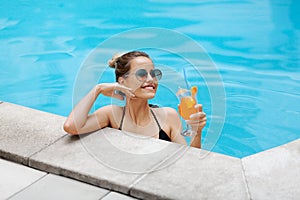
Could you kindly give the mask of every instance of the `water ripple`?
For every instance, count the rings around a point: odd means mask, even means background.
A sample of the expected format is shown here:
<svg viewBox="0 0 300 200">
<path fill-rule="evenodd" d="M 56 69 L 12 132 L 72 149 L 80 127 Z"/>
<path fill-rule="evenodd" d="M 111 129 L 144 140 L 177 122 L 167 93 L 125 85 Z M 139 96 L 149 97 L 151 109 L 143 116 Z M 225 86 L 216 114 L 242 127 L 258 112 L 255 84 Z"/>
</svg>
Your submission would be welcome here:
<svg viewBox="0 0 300 200">
<path fill-rule="evenodd" d="M 35 62 L 49 61 L 54 60 L 58 60 L 69 59 L 75 57 L 72 54 L 64 52 L 54 52 L 52 53 L 46 53 L 30 54 L 23 55 L 20 57 L 29 58 L 35 58 Z"/>
<path fill-rule="evenodd" d="M 5 29 L 13 27 L 18 25 L 20 21 L 18 20 L 1 19 L 0 19 L 0 31 Z"/>
</svg>

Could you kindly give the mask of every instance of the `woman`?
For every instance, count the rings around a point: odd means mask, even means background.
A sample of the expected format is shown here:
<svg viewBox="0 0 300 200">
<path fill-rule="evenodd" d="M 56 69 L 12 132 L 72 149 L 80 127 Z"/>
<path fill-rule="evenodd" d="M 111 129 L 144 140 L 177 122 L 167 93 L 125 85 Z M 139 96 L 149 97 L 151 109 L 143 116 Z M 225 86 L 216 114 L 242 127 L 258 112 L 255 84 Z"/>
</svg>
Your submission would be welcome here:
<svg viewBox="0 0 300 200">
<path fill-rule="evenodd" d="M 64 130 L 70 134 L 81 134 L 95 131 L 105 127 L 111 127 L 117 129 L 149 136 L 182 144 L 187 144 L 184 138 L 180 133 L 182 129 L 180 119 L 175 109 L 166 107 L 160 108 L 153 108 L 148 105 L 148 100 L 154 98 L 157 90 L 158 82 L 162 75 L 160 69 L 155 69 L 152 60 L 146 53 L 138 51 L 133 51 L 119 56 L 115 56 L 109 61 L 109 66 L 115 69 L 116 83 L 102 83 L 95 86 L 78 104 L 69 115 L 64 125 Z M 201 132 L 206 123 L 206 116 L 202 109 L 202 105 L 198 104 L 197 108 L 199 112 L 192 115 L 188 122 L 197 133 L 192 139 L 191 146 L 201 148 Z M 100 108 L 90 115 L 88 114 L 94 102 L 100 94 L 120 99 L 124 99 L 126 95 L 126 105 L 123 107 L 112 105 L 105 106 Z"/>
</svg>

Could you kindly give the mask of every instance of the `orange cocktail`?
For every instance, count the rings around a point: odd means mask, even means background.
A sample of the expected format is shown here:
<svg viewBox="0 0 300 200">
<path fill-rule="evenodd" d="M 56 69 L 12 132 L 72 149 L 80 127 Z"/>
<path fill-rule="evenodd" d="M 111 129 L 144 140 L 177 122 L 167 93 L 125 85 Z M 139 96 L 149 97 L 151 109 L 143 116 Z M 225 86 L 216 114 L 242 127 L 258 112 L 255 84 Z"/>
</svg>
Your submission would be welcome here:
<svg viewBox="0 0 300 200">
<path fill-rule="evenodd" d="M 185 120 L 189 120 L 190 119 L 190 115 L 196 113 L 197 111 L 198 110 L 194 107 L 197 103 L 196 99 L 197 87 L 195 86 L 194 85 L 191 89 L 191 91 L 184 89 L 179 89 L 177 96 L 178 96 L 180 100 L 179 109 L 179 113 Z"/>
<path fill-rule="evenodd" d="M 197 103 L 196 98 L 197 88 L 198 87 L 194 86 L 190 88 L 192 89 L 191 90 L 181 89 L 177 92 L 177 95 L 180 100 L 180 104 L 178 106 L 178 110 L 183 119 L 188 120 L 190 119 L 190 115 L 191 115 L 197 112 L 197 110 L 195 107 L 195 106 Z M 182 132 L 183 135 L 188 136 L 195 134 L 187 124 L 187 129 Z"/>
<path fill-rule="evenodd" d="M 189 96 L 185 96 L 187 97 L 182 97 L 180 101 L 179 110 L 180 115 L 186 120 L 189 120 L 190 119 L 190 115 L 196 113 L 197 111 L 195 107 L 194 106 L 196 105 L 196 101 L 193 97 Z"/>
</svg>

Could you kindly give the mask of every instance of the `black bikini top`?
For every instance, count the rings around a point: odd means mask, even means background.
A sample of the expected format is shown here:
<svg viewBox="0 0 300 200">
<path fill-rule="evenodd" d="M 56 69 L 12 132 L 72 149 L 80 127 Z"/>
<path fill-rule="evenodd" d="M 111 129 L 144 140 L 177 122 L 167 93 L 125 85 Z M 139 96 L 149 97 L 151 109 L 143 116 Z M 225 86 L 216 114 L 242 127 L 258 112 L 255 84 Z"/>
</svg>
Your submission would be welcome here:
<svg viewBox="0 0 300 200">
<path fill-rule="evenodd" d="M 167 141 L 171 141 L 170 137 L 169 137 L 161 127 L 156 116 L 152 110 L 151 108 L 150 110 L 158 126 L 159 130 L 159 139 L 161 139 Z M 122 127 L 125 114 L 126 107 L 124 107 L 122 117 L 119 128 L 119 130 L 122 130 Z"/>
</svg>

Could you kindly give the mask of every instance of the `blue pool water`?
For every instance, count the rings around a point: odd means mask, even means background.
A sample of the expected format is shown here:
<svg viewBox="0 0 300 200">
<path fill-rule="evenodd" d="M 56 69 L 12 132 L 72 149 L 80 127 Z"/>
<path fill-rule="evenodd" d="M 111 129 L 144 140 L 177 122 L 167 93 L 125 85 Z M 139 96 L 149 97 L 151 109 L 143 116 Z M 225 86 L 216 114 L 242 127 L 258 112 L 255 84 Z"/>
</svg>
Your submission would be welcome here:
<svg viewBox="0 0 300 200">
<path fill-rule="evenodd" d="M 186 1 L 182 0 L 168 1 L 153 0 L 149 1 L 77 1 L 63 1 L 55 0 L 48 2 L 29 0 L 3 1 L 0 6 L 0 100 L 18 104 L 65 116 L 71 111 L 73 90 L 79 70 L 92 50 L 104 41 L 121 32 L 143 27 L 159 27 L 177 31 L 191 38 L 204 48 L 215 64 L 221 76 L 226 96 L 226 120 L 220 137 L 213 151 L 237 157 L 244 157 L 288 142 L 300 138 L 300 15 L 299 16 L 300 4 L 298 0 L 276 1 Z M 203 77 L 187 70 L 188 82 L 199 86 L 200 90 L 198 97 L 208 115 L 208 126 L 210 125 L 213 105 L 208 87 L 209 83 L 203 84 Z M 169 66 L 180 72 L 186 63 L 173 54 L 155 49 L 147 49 L 156 62 Z M 154 102 L 160 105 L 176 107 L 177 100 L 172 93 L 162 86 Z M 113 72 L 107 69 L 101 80 L 114 81 Z M 110 103 L 109 99 L 103 97 L 103 103 Z M 116 47 L 111 52 L 119 52 Z"/>
</svg>

